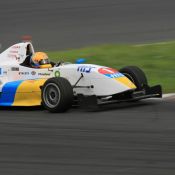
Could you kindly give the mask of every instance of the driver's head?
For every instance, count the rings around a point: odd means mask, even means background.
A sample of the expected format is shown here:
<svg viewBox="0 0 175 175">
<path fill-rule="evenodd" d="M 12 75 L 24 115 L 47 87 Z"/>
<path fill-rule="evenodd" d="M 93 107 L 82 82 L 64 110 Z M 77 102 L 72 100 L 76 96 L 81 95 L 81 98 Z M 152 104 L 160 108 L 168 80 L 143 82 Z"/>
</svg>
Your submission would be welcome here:
<svg viewBox="0 0 175 175">
<path fill-rule="evenodd" d="M 52 67 L 48 58 L 48 55 L 46 53 L 42 52 L 36 52 L 32 55 L 31 60 L 31 66 L 37 68 L 48 68 Z"/>
</svg>

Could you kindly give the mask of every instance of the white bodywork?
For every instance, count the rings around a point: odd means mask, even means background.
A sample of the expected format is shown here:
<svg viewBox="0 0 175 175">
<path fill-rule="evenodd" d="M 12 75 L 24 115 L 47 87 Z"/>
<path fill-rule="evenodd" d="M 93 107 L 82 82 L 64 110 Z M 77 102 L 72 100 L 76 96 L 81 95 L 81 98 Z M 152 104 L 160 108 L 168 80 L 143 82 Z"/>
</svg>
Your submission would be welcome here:
<svg viewBox="0 0 175 175">
<path fill-rule="evenodd" d="M 117 79 L 125 76 L 118 72 L 114 74 L 111 73 L 110 77 L 103 74 L 99 70 L 105 71 L 110 72 L 109 68 L 101 66 L 88 64 L 63 64 L 57 67 L 40 69 L 28 67 L 19 65 L 24 62 L 26 58 L 28 53 L 33 54 L 34 50 L 32 44 L 28 42 L 22 43 L 16 44 L 12 46 L 0 54 L 0 93 L 2 90 L 2 88 L 5 83 L 14 81 L 18 80 L 39 79 L 47 79 L 51 77 L 59 76 L 64 77 L 70 82 L 73 87 L 78 80 L 83 74 L 83 76 L 80 80 L 77 85 L 78 87 L 73 89 L 75 94 L 91 95 L 102 96 L 107 96 L 119 93 L 126 91 L 135 89 L 133 83 L 128 80 L 127 84 L 117 80 Z"/>
</svg>

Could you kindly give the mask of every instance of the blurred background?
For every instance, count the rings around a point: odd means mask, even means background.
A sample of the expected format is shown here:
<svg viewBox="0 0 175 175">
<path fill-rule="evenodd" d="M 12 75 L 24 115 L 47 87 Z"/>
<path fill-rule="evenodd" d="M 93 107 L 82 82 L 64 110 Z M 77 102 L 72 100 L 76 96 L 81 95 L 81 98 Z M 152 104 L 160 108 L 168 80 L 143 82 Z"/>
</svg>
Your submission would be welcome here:
<svg viewBox="0 0 175 175">
<path fill-rule="evenodd" d="M 108 43 L 142 43 L 169 40 L 173 40 L 175 37 L 175 22 L 174 24 L 175 15 L 174 11 L 175 7 L 175 0 L 96 0 L 27 0 L 17 0 L 13 1 L 9 0 L 0 0 L 0 43 L 2 44 L 1 49 L 3 49 L 21 40 L 21 36 L 26 35 L 31 35 L 36 49 L 47 50 L 60 50 L 72 48 L 80 48 L 85 46 Z"/>
</svg>

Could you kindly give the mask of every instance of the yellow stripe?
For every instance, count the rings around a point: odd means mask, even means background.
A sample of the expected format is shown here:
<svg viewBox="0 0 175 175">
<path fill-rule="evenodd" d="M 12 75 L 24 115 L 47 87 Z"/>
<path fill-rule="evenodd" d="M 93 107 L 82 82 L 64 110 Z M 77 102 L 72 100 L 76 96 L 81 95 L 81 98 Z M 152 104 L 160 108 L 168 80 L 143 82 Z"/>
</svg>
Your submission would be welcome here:
<svg viewBox="0 0 175 175">
<path fill-rule="evenodd" d="M 41 91 L 40 86 L 41 86 L 45 83 L 46 79 L 38 79 L 36 80 L 27 80 L 21 83 L 17 90 L 15 95 L 15 99 L 13 105 L 14 106 L 36 106 L 41 105 Z"/>
<path fill-rule="evenodd" d="M 128 78 L 123 76 L 123 77 L 116 78 L 114 79 L 120 82 L 130 88 L 135 89 L 136 87 Z"/>
</svg>

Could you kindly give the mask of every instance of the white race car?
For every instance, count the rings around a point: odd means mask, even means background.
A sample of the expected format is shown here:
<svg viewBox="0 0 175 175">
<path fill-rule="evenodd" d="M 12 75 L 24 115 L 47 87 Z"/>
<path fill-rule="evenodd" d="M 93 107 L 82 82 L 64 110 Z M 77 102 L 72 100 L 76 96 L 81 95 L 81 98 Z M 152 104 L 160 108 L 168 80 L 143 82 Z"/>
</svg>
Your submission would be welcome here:
<svg viewBox="0 0 175 175">
<path fill-rule="evenodd" d="M 118 102 L 129 101 L 133 101 L 153 97 L 162 97 L 161 85 L 157 85 L 149 88 L 146 77 L 142 70 L 134 66 L 125 67 L 118 71 L 108 67 L 90 64 L 76 64 L 57 62 L 59 63 L 52 63 L 52 68 L 34 68 L 30 66 L 30 55 L 34 54 L 34 48 L 30 42 L 22 42 L 24 43 L 19 43 L 12 46 L 0 54 L 0 106 L 35 106 L 42 105 L 51 112 L 63 112 L 70 108 L 74 104 L 80 105 L 83 104 L 95 104 L 99 105 Z"/>
</svg>

